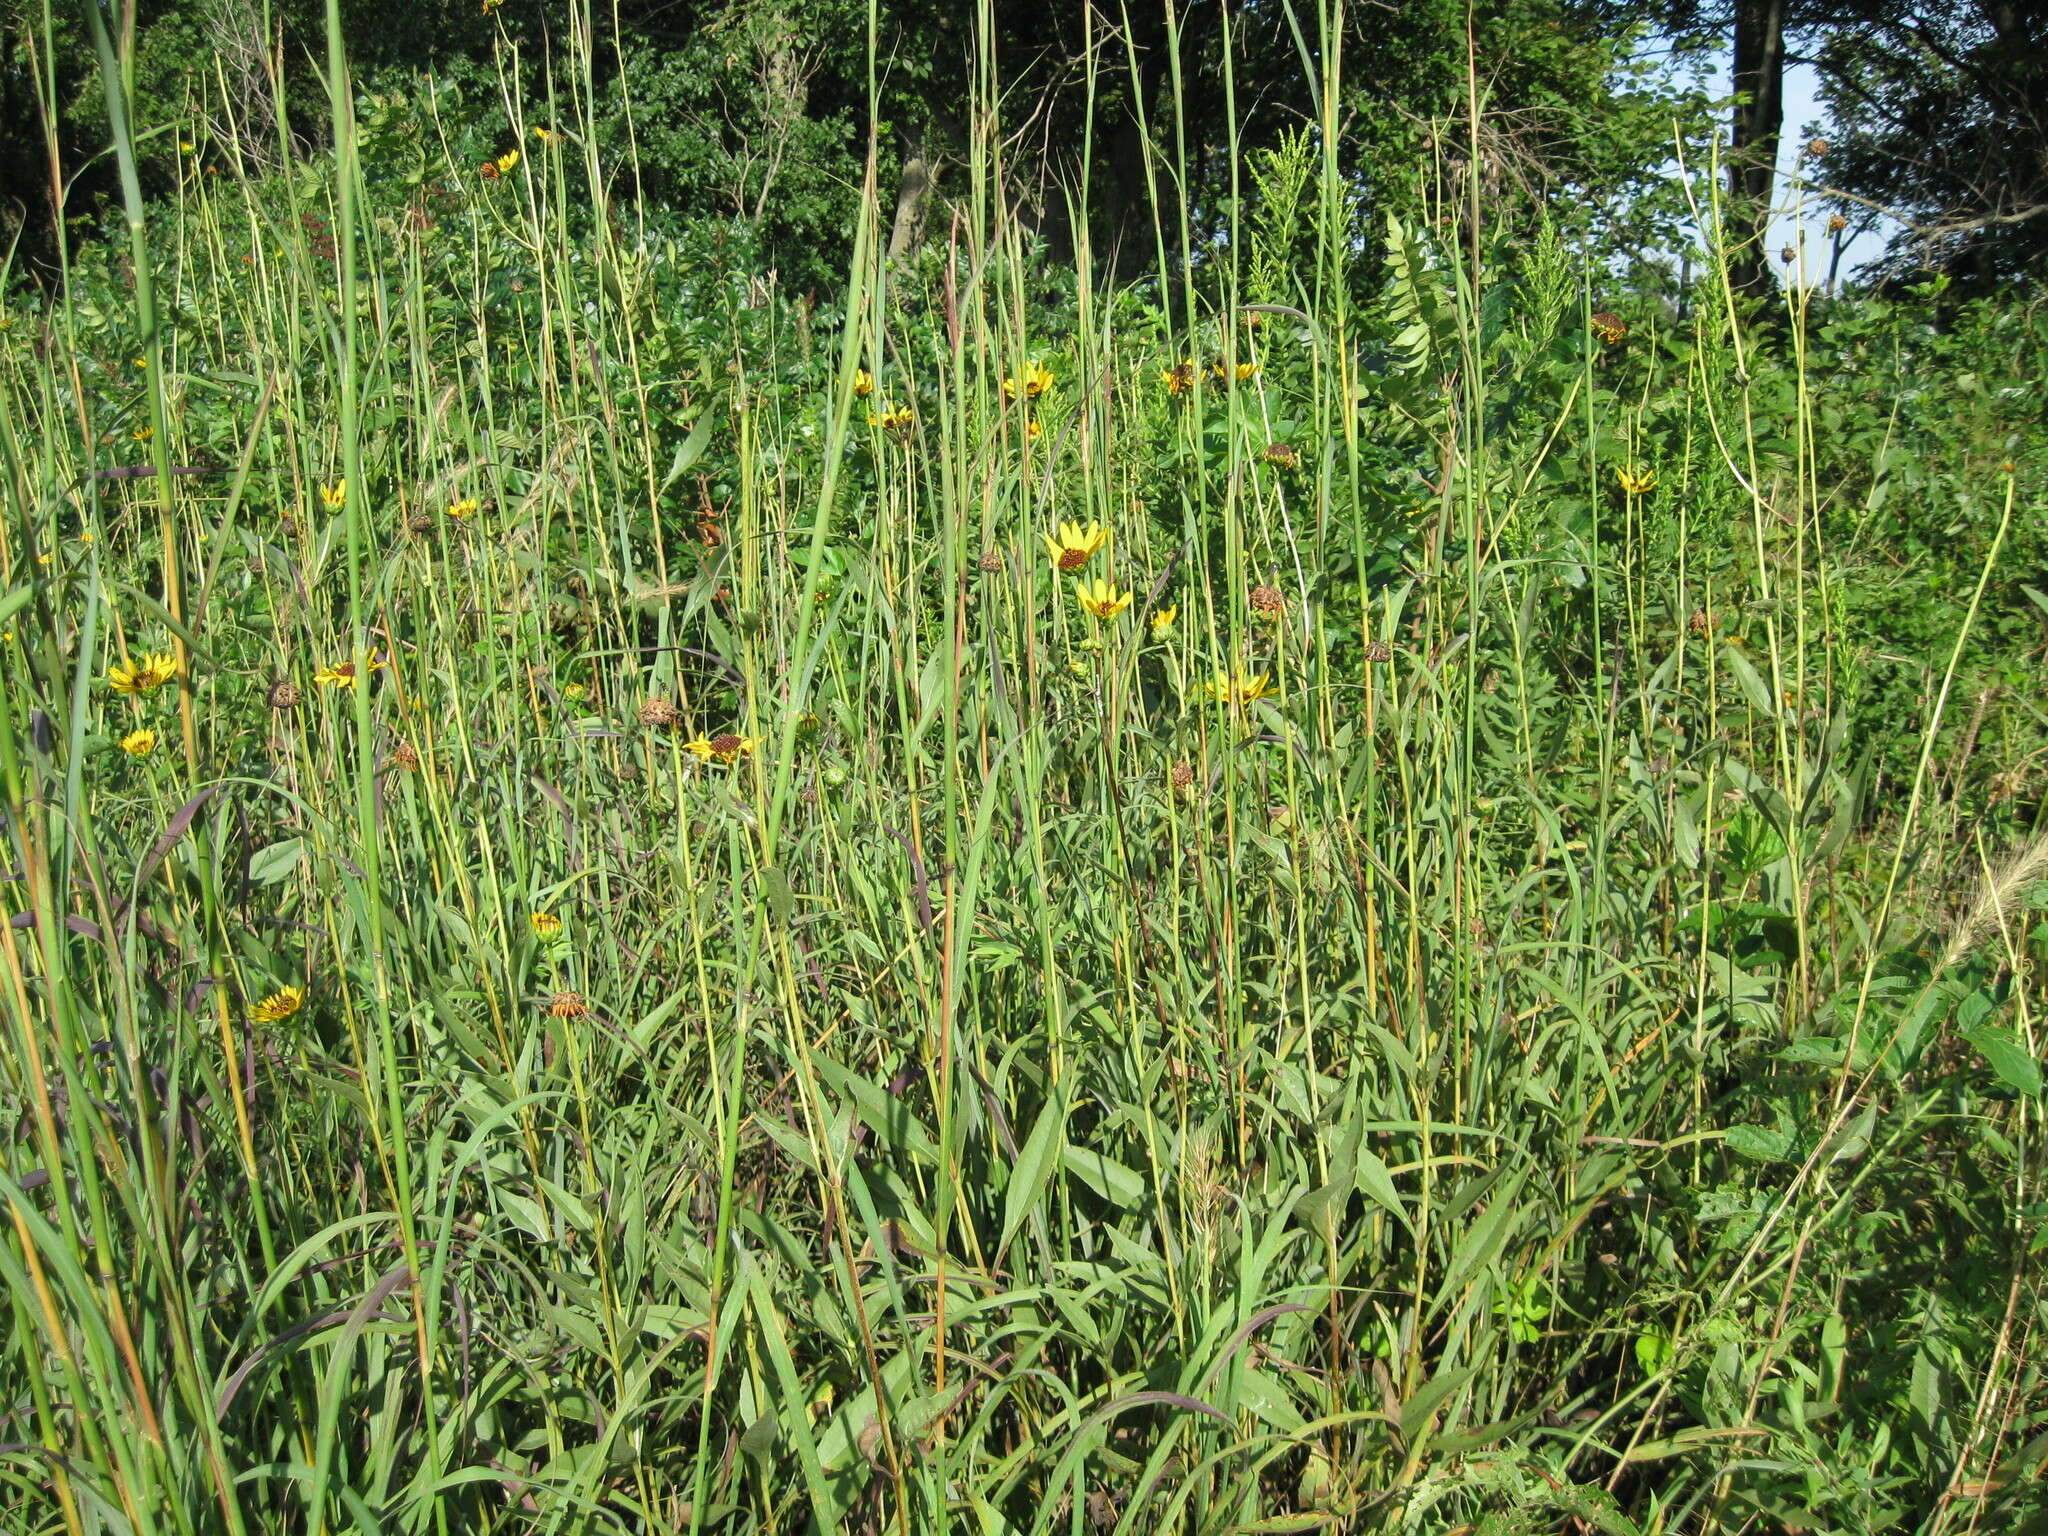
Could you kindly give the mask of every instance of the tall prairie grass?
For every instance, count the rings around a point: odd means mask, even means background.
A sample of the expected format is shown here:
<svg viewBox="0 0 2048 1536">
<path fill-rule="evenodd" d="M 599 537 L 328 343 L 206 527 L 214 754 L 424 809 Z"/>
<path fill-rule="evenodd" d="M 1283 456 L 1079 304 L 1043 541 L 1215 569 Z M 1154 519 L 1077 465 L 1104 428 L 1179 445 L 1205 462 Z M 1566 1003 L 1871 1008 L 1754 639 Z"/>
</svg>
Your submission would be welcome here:
<svg viewBox="0 0 2048 1536">
<path fill-rule="evenodd" d="M 22 1533 L 897 1531 L 2009 1531 L 2042 1512 L 2035 889 L 1941 800 L 1937 750 L 2007 529 L 2031 513 L 2016 476 L 1979 457 L 1941 491 L 1995 538 L 1925 686 L 1912 774 L 1874 797 L 1855 742 L 1827 442 L 1796 297 L 1760 325 L 1709 286 L 1683 311 L 1638 297 L 1614 337 L 1602 273 L 1561 238 L 1495 242 L 1467 206 L 1416 226 L 1350 226 L 1331 57 L 1294 156 L 1250 160 L 1230 240 L 1199 252 L 1176 201 L 1175 124 L 1158 123 L 1159 258 L 1136 286 L 1098 287 L 1098 252 L 1051 269 L 1010 206 L 993 78 L 976 95 L 971 179 L 922 254 L 887 263 L 872 172 L 842 297 L 817 307 L 630 205 L 631 167 L 600 154 L 591 58 L 572 45 L 539 100 L 506 56 L 508 139 L 481 170 L 432 95 L 366 102 L 333 46 L 325 109 L 334 150 L 265 179 L 223 93 L 192 150 L 129 130 L 117 38 L 102 39 L 130 237 L 73 250 L 67 288 L 0 331 L 5 825 L 6 1345 L 0 1523 Z M 180 167 L 176 197 L 145 207 L 136 157 Z M 430 169 L 415 181 L 363 171 L 397 141 Z M 1350 278 L 1364 237 L 1391 276 L 1367 303 Z M 160 687 L 111 688 L 150 656 L 172 657 Z M 1060 570 L 1061 525 L 1109 539 Z"/>
</svg>

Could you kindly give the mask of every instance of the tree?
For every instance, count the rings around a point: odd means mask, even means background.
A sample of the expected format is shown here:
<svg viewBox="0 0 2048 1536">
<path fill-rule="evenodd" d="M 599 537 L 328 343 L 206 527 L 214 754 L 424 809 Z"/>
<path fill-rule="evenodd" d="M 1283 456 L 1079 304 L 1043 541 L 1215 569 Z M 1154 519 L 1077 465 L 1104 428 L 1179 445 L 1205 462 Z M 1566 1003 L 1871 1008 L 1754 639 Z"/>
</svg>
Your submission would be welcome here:
<svg viewBox="0 0 2048 1536">
<path fill-rule="evenodd" d="M 1881 208 L 1907 226 L 1892 242 L 1880 275 L 1893 282 L 1930 269 L 1948 274 L 1962 291 L 1985 291 L 2048 269 L 2048 5 L 2026 0 L 1808 0 L 1797 29 L 1820 73 L 1822 99 L 1828 108 L 1828 150 L 1817 177 L 1853 218 Z"/>
</svg>

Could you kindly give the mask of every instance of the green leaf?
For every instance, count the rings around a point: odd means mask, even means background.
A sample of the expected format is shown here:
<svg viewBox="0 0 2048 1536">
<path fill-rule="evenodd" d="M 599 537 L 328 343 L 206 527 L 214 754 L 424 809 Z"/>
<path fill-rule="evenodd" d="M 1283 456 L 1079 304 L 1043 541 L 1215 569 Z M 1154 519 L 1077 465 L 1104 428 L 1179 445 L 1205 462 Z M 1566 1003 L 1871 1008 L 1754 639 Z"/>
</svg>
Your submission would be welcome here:
<svg viewBox="0 0 2048 1536">
<path fill-rule="evenodd" d="M 2040 1097 L 2043 1087 L 2043 1076 L 2040 1064 L 2010 1030 L 1999 1026 L 1981 1024 L 1958 1032 L 1984 1059 L 1999 1079 L 2008 1087 L 2031 1096 Z"/>
<path fill-rule="evenodd" d="M 1725 1138 L 1727 1145 L 1739 1155 L 1758 1161 L 1775 1162 L 1790 1161 L 1793 1141 L 1789 1133 L 1757 1124 L 1740 1124 L 1727 1128 Z"/>
<path fill-rule="evenodd" d="M 1006 1194 L 1004 1226 L 999 1251 L 1006 1250 L 1026 1217 L 1042 1195 L 1056 1164 L 1058 1152 L 1065 1147 L 1064 1132 L 1066 1109 L 1064 1101 L 1056 1096 L 1045 1105 L 1012 1170 Z"/>
<path fill-rule="evenodd" d="M 304 854 L 303 838 L 295 837 L 269 845 L 251 856 L 247 872 L 251 881 L 259 885 L 277 884 L 287 878 L 296 870 Z"/>
</svg>

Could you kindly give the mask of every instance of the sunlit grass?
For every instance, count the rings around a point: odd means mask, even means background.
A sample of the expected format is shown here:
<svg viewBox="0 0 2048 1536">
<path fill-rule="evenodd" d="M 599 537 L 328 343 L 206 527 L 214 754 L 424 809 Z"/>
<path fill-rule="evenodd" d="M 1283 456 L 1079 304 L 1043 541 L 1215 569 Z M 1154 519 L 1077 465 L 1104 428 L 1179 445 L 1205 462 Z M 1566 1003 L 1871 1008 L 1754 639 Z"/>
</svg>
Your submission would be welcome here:
<svg viewBox="0 0 2048 1536">
<path fill-rule="evenodd" d="M 1497 1512 L 1612 1531 L 1742 1530 L 1799 1495 L 1849 1529 L 1884 1501 L 1929 1511 L 1923 1530 L 2013 1517 L 1989 1469 L 2026 1427 L 2038 1298 L 2020 1270 L 2036 1148 L 2027 937 L 2002 900 L 1939 965 L 1937 902 L 1983 862 L 1924 793 L 1949 686 L 1937 676 L 1909 792 L 1874 809 L 1846 755 L 1812 414 L 1797 388 L 1759 406 L 1736 368 L 1783 367 L 1724 310 L 1694 308 L 1684 350 L 1650 354 L 1554 244 L 1478 278 L 1516 296 L 1504 322 L 1427 231 L 1393 230 L 1379 307 L 1355 308 L 1335 231 L 1293 305 L 1243 303 L 1228 265 L 1050 306 L 1016 225 L 981 205 L 953 249 L 888 268 L 870 214 L 852 235 L 841 325 L 675 238 L 636 238 L 592 211 L 617 175 L 568 100 L 514 113 L 560 127 L 410 191 L 358 179 L 347 151 L 293 187 L 203 174 L 135 231 L 155 288 L 93 280 L 0 336 L 7 584 L 1 753 L 15 922 L 0 931 L 8 1030 L 6 1521 L 22 1531 L 1459 1530 Z M 1967 1255 L 1992 1302 L 1921 1335 L 1888 1284 L 1896 1241 L 1924 1268 Z M 2016 508 L 2009 476 L 1954 492 L 2004 536 Z M 1908 1391 L 1925 1427 L 1870 1449 Z M 350 144 L 355 104 L 335 67 L 336 142 Z"/>
</svg>

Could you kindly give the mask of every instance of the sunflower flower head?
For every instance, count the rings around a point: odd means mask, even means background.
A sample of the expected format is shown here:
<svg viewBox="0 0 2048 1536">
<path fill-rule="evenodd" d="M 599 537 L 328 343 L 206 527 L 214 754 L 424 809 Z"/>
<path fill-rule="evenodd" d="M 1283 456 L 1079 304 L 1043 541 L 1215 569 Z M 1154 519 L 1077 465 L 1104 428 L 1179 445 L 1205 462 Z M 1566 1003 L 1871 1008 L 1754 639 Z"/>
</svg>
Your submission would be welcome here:
<svg viewBox="0 0 2048 1536">
<path fill-rule="evenodd" d="M 1097 620 L 1111 620 L 1131 606 L 1134 594 L 1128 590 L 1120 592 L 1112 582 L 1099 577 L 1093 582 L 1076 581 L 1075 590 L 1076 600 L 1085 611 Z"/>
<path fill-rule="evenodd" d="M 1152 639 L 1162 641 L 1170 637 L 1173 632 L 1178 614 L 1177 605 L 1170 605 L 1153 610 L 1149 622 Z"/>
<path fill-rule="evenodd" d="M 495 162 L 499 175 L 503 176 L 508 174 L 520 164 L 521 152 L 515 147 L 497 158 Z"/>
<path fill-rule="evenodd" d="M 549 1016 L 559 1019 L 575 1019 L 587 1016 L 591 1010 L 585 997 L 576 991 L 564 989 L 551 994 L 548 1005 Z"/>
<path fill-rule="evenodd" d="M 879 413 L 871 412 L 867 418 L 869 427 L 885 430 L 899 438 L 907 437 L 915 421 L 914 411 L 907 405 L 885 406 Z"/>
<path fill-rule="evenodd" d="M 563 926 L 560 917 L 550 913 L 536 911 L 529 914 L 529 921 L 531 930 L 535 937 L 544 940 L 554 938 L 561 933 Z"/>
<path fill-rule="evenodd" d="M 727 732 L 708 737 L 700 737 L 684 744 L 685 748 L 702 762 L 730 766 L 753 754 L 760 744 L 760 739 Z"/>
<path fill-rule="evenodd" d="M 1608 311 L 1599 311 L 1590 316 L 1589 328 L 1600 341 L 1609 346 L 1619 343 L 1627 336 L 1628 328 L 1620 316 Z"/>
<path fill-rule="evenodd" d="M 1193 359 L 1187 359 L 1178 365 L 1161 373 L 1160 379 L 1169 396 L 1181 396 L 1194 388 L 1197 370 Z"/>
<path fill-rule="evenodd" d="M 174 655 L 163 653 L 150 653 L 127 665 L 113 665 L 107 671 L 108 686 L 117 693 L 136 695 L 154 691 L 173 680 L 177 674 L 177 663 Z"/>
<path fill-rule="evenodd" d="M 1617 467 L 1616 474 L 1617 482 L 1625 493 L 1632 496 L 1646 495 L 1656 487 L 1657 478 L 1654 472 L 1634 466 Z"/>
<path fill-rule="evenodd" d="M 1240 708 L 1272 695 L 1275 691 L 1267 674 L 1263 672 L 1248 676 L 1242 669 L 1234 669 L 1228 672 L 1219 671 L 1212 680 L 1201 685 L 1204 691 L 1216 701 Z"/>
<path fill-rule="evenodd" d="M 339 662 L 322 667 L 313 675 L 316 685 L 338 689 L 349 689 L 355 687 L 361 675 L 384 668 L 385 661 L 372 654 L 360 664 L 353 661 Z"/>
<path fill-rule="evenodd" d="M 1001 386 L 1005 398 L 1014 400 L 1020 397 L 1027 400 L 1035 400 L 1052 388 L 1055 381 L 1050 369 L 1037 360 L 1032 360 L 1019 375 L 1003 378 Z"/>
<path fill-rule="evenodd" d="M 302 1009 L 305 997 L 304 987 L 294 985 L 285 987 L 264 997 L 250 1008 L 249 1019 L 252 1023 L 275 1023 L 291 1017 Z"/>
<path fill-rule="evenodd" d="M 475 497 L 464 497 L 451 502 L 446 509 L 447 515 L 460 520 L 473 516 L 480 508 L 480 503 Z"/>
<path fill-rule="evenodd" d="M 1070 573 L 1083 568 L 1096 553 L 1106 547 L 1110 541 L 1110 531 L 1097 522 L 1091 521 L 1086 526 L 1070 521 L 1060 523 L 1056 533 L 1043 535 L 1048 554 L 1057 570 L 1062 573 Z"/>
<path fill-rule="evenodd" d="M 140 728 L 123 737 L 119 744 L 122 750 L 130 756 L 138 759 L 147 756 L 155 749 L 158 739 L 157 732 L 148 728 Z"/>
<path fill-rule="evenodd" d="M 348 485 L 346 477 L 341 477 L 333 485 L 322 484 L 318 490 L 324 506 L 330 510 L 340 510 L 346 505 Z"/>
<path fill-rule="evenodd" d="M 852 390 L 856 397 L 865 398 L 872 394 L 874 387 L 874 377 L 864 368 L 857 368 L 854 372 Z"/>
</svg>

